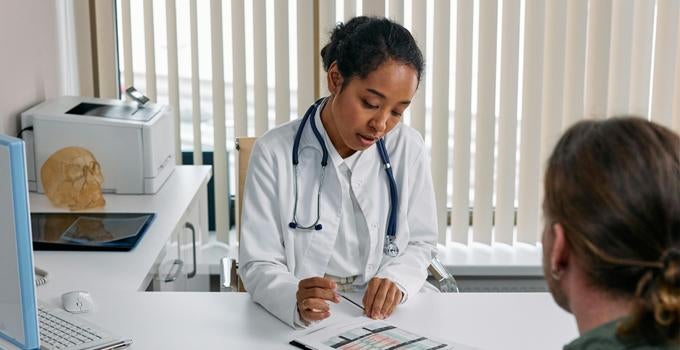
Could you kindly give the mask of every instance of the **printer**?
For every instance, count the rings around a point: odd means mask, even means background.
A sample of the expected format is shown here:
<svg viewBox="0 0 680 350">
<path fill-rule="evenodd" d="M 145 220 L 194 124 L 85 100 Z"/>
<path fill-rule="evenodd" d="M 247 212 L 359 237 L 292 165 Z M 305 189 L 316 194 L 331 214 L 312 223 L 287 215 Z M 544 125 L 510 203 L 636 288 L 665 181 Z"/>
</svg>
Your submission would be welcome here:
<svg viewBox="0 0 680 350">
<path fill-rule="evenodd" d="M 175 166 L 174 121 L 170 107 L 153 104 L 139 105 L 133 102 L 95 98 L 67 96 L 49 99 L 21 114 L 22 137 L 26 144 L 27 169 L 30 190 L 42 193 L 43 189 L 40 173 L 43 164 L 53 153 L 65 147 L 74 146 L 85 148 L 92 153 L 100 165 L 104 178 L 101 190 L 105 193 L 130 194 L 152 194 L 159 190 L 173 171 Z"/>
</svg>

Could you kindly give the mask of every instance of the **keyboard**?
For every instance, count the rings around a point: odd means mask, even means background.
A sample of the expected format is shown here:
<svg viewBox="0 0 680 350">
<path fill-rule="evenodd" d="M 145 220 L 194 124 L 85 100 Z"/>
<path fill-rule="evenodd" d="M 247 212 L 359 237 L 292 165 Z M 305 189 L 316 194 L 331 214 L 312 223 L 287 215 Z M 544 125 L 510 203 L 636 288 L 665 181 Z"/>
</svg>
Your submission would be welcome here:
<svg viewBox="0 0 680 350">
<path fill-rule="evenodd" d="M 38 309 L 41 350 L 78 350 L 106 348 L 121 340 L 108 332 L 80 318 L 60 309 L 50 309 L 40 305 Z"/>
</svg>

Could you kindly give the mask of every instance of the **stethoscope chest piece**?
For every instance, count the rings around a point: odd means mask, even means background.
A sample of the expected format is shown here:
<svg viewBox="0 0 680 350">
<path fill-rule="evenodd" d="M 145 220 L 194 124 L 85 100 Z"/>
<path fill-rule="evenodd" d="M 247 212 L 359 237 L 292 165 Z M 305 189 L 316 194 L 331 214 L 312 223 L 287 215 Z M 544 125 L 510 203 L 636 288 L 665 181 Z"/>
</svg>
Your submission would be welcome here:
<svg viewBox="0 0 680 350">
<path fill-rule="evenodd" d="M 399 251 L 398 247 L 391 236 L 387 235 L 385 238 L 385 244 L 383 250 L 384 254 L 391 257 L 395 257 L 398 255 Z"/>
</svg>

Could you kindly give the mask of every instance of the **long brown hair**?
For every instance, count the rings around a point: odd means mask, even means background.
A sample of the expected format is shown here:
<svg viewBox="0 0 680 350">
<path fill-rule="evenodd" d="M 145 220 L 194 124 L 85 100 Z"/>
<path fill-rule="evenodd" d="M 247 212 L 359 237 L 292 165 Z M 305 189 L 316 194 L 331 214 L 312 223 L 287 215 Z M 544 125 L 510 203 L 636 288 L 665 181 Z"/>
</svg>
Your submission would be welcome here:
<svg viewBox="0 0 680 350">
<path fill-rule="evenodd" d="M 547 221 L 563 225 L 567 242 L 585 268 L 590 284 L 615 296 L 630 298 L 634 304 L 632 314 L 618 327 L 618 334 L 622 337 L 640 338 L 654 344 L 680 344 L 680 138 L 667 128 L 640 118 L 625 117 L 582 121 L 573 126 L 562 136 L 549 159 L 545 179 L 545 195 L 544 208 Z"/>
</svg>

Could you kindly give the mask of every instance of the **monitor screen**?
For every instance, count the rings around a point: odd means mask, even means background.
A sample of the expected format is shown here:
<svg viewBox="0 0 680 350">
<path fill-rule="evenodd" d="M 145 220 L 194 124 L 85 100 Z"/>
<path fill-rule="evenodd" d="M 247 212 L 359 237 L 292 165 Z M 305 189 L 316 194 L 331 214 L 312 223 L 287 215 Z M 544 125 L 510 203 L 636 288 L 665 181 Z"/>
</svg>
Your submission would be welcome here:
<svg viewBox="0 0 680 350">
<path fill-rule="evenodd" d="M 5 339 L 24 349 L 34 349 L 39 346 L 38 333 L 37 307 L 33 269 L 33 258 L 31 242 L 30 215 L 25 160 L 24 143 L 19 139 L 11 137 L 0 135 L 0 214 L 2 218 L 0 222 L 0 337 Z"/>
</svg>

